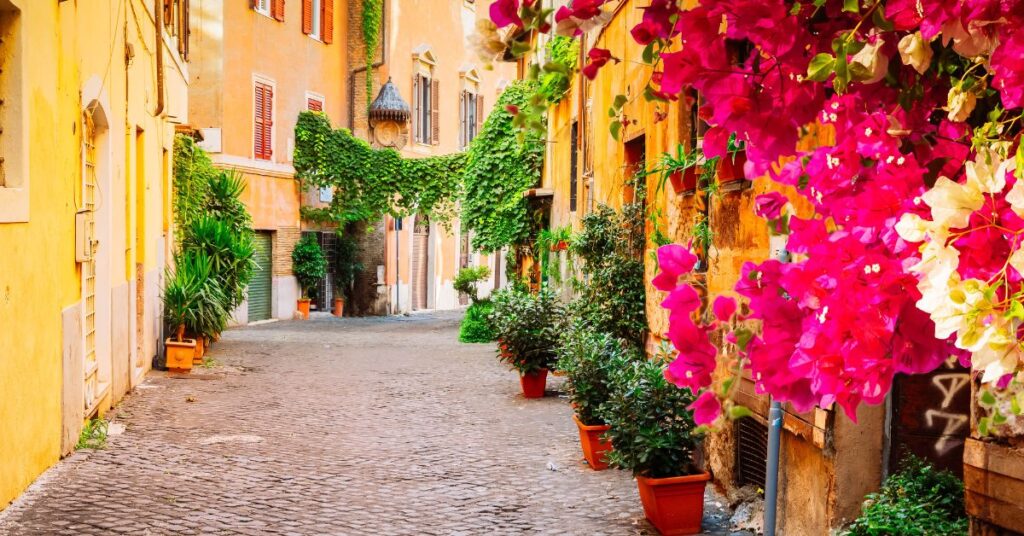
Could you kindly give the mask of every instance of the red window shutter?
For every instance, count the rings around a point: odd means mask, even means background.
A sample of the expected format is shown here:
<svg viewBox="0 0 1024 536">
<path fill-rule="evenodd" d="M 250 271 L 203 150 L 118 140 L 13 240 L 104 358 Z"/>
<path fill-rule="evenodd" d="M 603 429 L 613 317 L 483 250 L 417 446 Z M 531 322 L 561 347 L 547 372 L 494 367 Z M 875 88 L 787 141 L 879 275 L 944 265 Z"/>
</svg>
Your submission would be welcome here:
<svg viewBox="0 0 1024 536">
<path fill-rule="evenodd" d="M 321 37 L 322 41 L 326 44 L 331 44 L 333 41 L 333 22 L 334 15 L 333 0 L 322 0 L 323 13 L 321 19 L 322 24 Z"/>
<path fill-rule="evenodd" d="M 439 82 L 436 78 L 431 81 L 431 115 L 430 119 L 431 129 L 431 144 L 438 145 L 440 141 L 439 99 Z"/>
<path fill-rule="evenodd" d="M 285 0 L 272 0 L 271 9 L 271 13 L 274 18 L 279 21 L 284 21 L 285 7 Z"/>
<path fill-rule="evenodd" d="M 253 137 L 254 143 L 254 157 L 258 159 L 264 158 L 264 130 L 263 126 L 264 108 L 265 107 L 263 85 L 257 82 L 255 86 L 254 101 L 255 105 L 254 114 L 254 133 Z"/>
<path fill-rule="evenodd" d="M 479 135 L 482 129 L 482 126 L 485 118 L 484 115 L 484 99 L 483 95 L 476 95 L 476 134 Z"/>
<path fill-rule="evenodd" d="M 308 111 L 321 112 L 323 111 L 323 103 L 317 99 L 309 98 L 308 101 Z"/>
<path fill-rule="evenodd" d="M 413 82 L 413 114 L 411 127 L 412 129 L 414 141 L 421 142 L 423 141 L 419 131 L 421 119 L 421 107 L 420 80 L 421 78 L 419 74 L 415 74 Z"/>
<path fill-rule="evenodd" d="M 302 0 L 302 29 L 303 33 L 308 35 L 312 33 L 313 29 L 312 20 L 312 0 Z"/>
<path fill-rule="evenodd" d="M 273 89 L 269 86 L 265 86 L 264 125 L 264 142 L 266 159 L 270 160 L 273 156 L 273 138 L 272 134 L 273 130 Z"/>
<path fill-rule="evenodd" d="M 273 153 L 272 142 L 273 94 L 272 89 L 269 85 L 257 82 L 255 86 L 254 157 L 258 159 L 268 160 L 272 158 Z"/>
</svg>

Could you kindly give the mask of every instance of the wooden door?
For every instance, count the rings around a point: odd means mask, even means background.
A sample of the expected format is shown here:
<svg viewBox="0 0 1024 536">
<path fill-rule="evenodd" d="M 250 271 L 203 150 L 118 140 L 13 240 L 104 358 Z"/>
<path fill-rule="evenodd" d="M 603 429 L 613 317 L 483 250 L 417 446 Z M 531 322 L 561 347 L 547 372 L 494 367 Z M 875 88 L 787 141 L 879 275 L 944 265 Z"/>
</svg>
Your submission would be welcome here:
<svg viewBox="0 0 1024 536">
<path fill-rule="evenodd" d="M 414 228 L 412 254 L 412 272 L 411 305 L 413 310 L 427 309 L 429 246 L 429 223 L 418 217 Z"/>
</svg>

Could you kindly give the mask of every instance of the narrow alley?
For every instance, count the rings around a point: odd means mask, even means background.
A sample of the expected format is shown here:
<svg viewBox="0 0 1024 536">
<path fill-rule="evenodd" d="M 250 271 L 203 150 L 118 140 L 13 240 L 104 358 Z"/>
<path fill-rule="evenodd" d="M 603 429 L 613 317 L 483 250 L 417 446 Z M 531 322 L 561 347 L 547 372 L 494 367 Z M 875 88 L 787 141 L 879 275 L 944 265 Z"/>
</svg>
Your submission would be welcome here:
<svg viewBox="0 0 1024 536">
<path fill-rule="evenodd" d="M 567 401 L 553 394 L 538 400 L 524 400 L 514 375 L 494 359 L 493 346 L 456 343 L 459 312 L 405 317 L 354 319 L 318 318 L 308 322 L 285 321 L 226 331 L 211 353 L 216 365 L 175 380 L 156 370 L 112 415 L 111 436 L 104 450 L 80 450 L 50 470 L 0 516 L 0 534 L 301 534 L 305 535 L 466 534 L 654 534 L 643 517 L 633 480 L 624 471 L 590 471 L 581 460 L 577 434 Z M 704 529 L 723 535 L 728 522 L 709 485 Z"/>
</svg>

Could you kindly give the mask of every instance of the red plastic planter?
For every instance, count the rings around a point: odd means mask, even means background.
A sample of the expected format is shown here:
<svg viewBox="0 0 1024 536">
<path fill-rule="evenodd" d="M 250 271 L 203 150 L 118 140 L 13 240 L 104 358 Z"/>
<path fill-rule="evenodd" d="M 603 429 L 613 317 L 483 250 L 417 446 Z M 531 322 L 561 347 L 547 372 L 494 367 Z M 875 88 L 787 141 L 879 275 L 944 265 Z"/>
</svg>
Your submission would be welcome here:
<svg viewBox="0 0 1024 536">
<path fill-rule="evenodd" d="M 545 393 L 546 380 L 549 369 L 543 368 L 536 371 L 520 375 L 520 380 L 523 393 L 525 398 L 542 398 Z"/>
<path fill-rule="evenodd" d="M 663 536 L 670 536 L 700 534 L 702 526 L 705 487 L 710 478 L 710 474 L 706 472 L 702 474 L 667 478 L 649 478 L 641 476 L 636 477 L 639 493 L 646 517 Z"/>
<path fill-rule="evenodd" d="M 602 470 L 607 468 L 608 464 L 604 459 L 604 455 L 613 449 L 611 442 L 602 439 L 601 436 L 610 429 L 610 425 L 595 425 L 591 426 L 585 425 L 574 413 L 573 418 L 579 429 L 580 440 L 582 449 L 589 466 L 595 470 Z"/>
</svg>

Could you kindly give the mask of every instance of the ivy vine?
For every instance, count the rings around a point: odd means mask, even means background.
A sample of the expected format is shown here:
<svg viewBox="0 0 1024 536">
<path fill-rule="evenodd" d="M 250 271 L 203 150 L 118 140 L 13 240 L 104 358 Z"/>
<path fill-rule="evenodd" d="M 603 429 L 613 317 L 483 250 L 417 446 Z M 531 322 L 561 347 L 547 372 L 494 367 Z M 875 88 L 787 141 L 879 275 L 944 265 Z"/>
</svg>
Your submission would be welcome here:
<svg viewBox="0 0 1024 536">
<path fill-rule="evenodd" d="M 543 96 L 547 102 L 553 105 L 559 103 L 568 93 L 571 82 L 571 77 L 578 67 L 580 44 L 578 39 L 566 36 L 556 36 L 546 44 L 546 63 L 543 68 L 544 73 L 540 78 L 539 94 Z"/>
<path fill-rule="evenodd" d="M 461 200 L 463 226 L 473 231 L 473 247 L 485 251 L 494 251 L 506 246 L 525 242 L 529 237 L 531 221 L 524 193 L 539 184 L 544 155 L 544 146 L 541 134 L 534 129 L 522 130 L 517 126 L 517 117 L 512 113 L 526 109 L 538 86 L 536 81 L 517 81 L 507 87 L 500 97 L 495 107 L 487 118 L 479 134 L 470 145 L 463 182 L 463 194 Z"/>
<path fill-rule="evenodd" d="M 322 209 L 305 208 L 301 215 L 308 220 L 343 224 L 360 221 L 373 221 L 386 214 L 401 218 L 413 213 L 428 214 L 432 220 L 447 226 L 455 216 L 455 201 L 459 196 L 460 181 L 467 158 L 465 153 L 406 159 L 393 149 L 374 149 L 365 141 L 353 136 L 348 129 L 333 129 L 326 115 L 316 112 L 301 112 L 295 130 L 295 149 L 293 161 L 297 177 L 304 189 L 314 188 L 334 188 L 334 195 L 330 206 Z"/>
<path fill-rule="evenodd" d="M 378 52 L 383 14 L 382 0 L 362 0 L 363 9 L 362 26 L 363 37 L 365 48 L 366 76 L 367 110 L 371 104 L 373 99 L 373 64 Z"/>
</svg>

